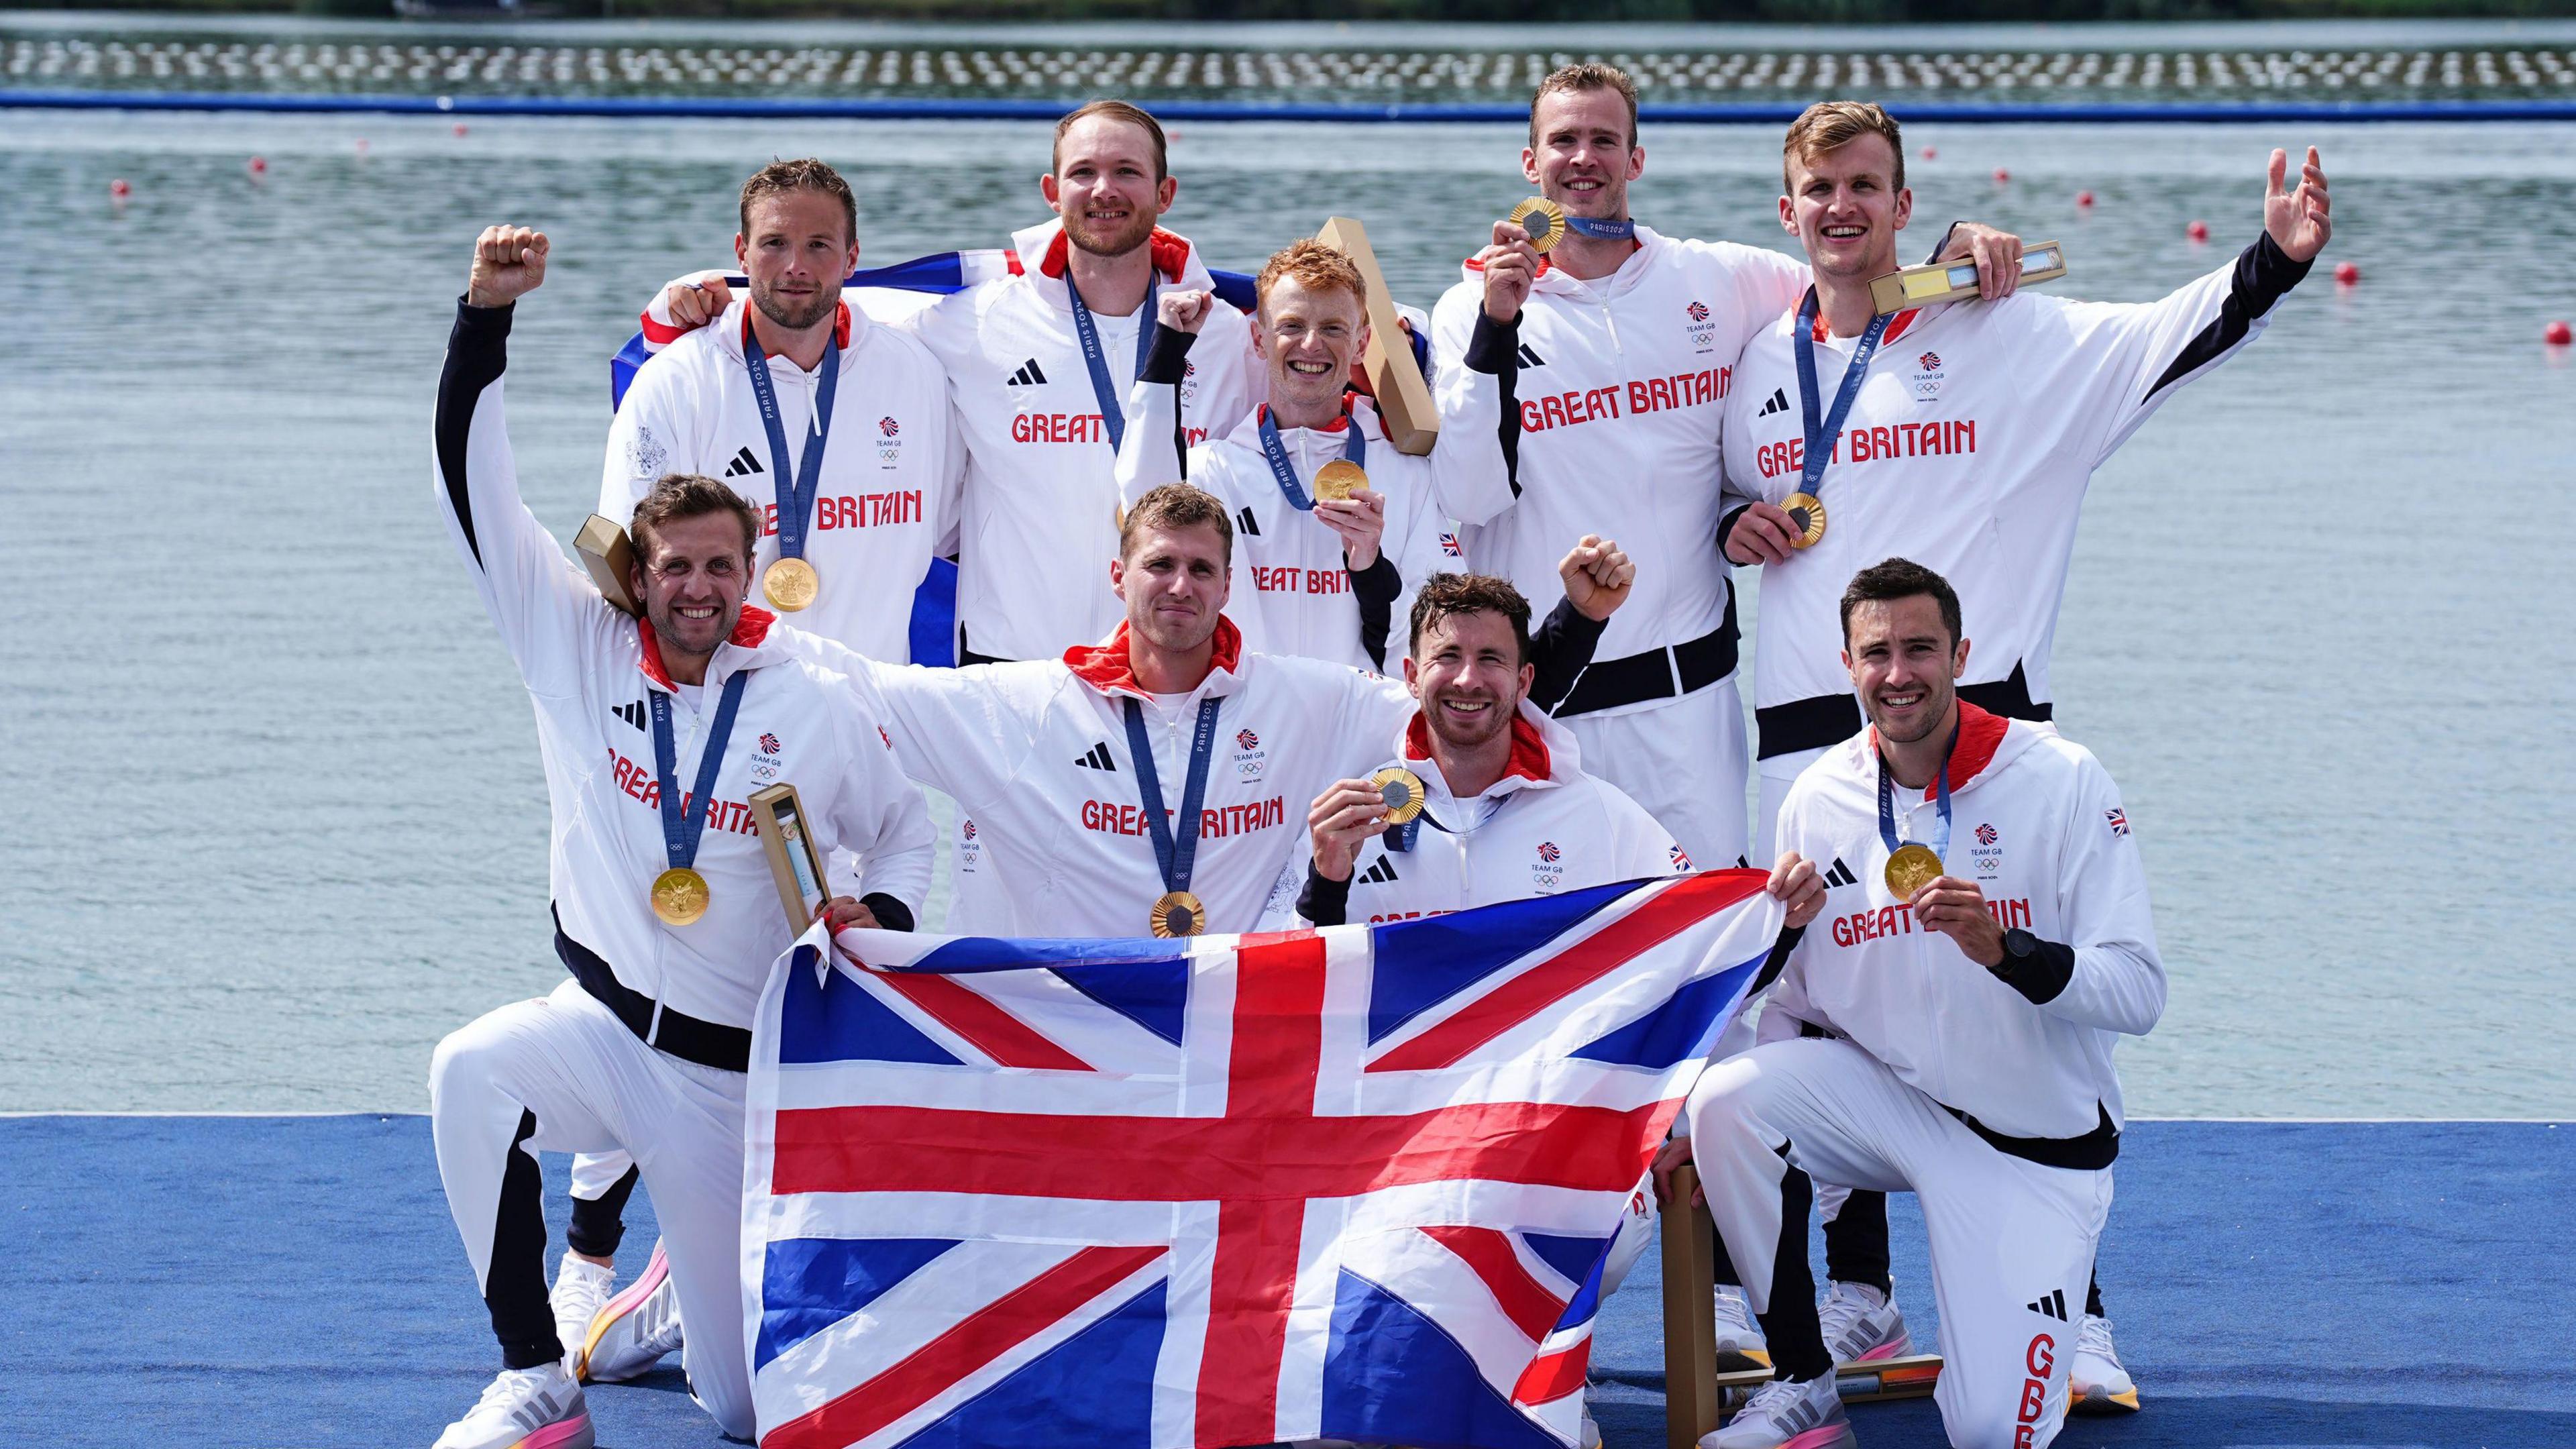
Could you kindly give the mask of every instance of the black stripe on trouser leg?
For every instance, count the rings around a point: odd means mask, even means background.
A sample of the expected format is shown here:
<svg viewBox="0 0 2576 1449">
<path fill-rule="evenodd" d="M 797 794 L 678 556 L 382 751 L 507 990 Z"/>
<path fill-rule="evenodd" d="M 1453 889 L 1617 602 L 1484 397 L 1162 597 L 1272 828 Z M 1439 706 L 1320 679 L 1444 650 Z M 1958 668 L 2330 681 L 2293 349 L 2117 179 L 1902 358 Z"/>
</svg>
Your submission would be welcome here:
<svg viewBox="0 0 2576 1449">
<path fill-rule="evenodd" d="M 1889 1235 L 1885 1193 L 1865 1190 L 1851 1190 L 1838 1214 L 1823 1225 L 1827 1274 L 1832 1281 L 1877 1287 L 1885 1294 L 1892 1295 Z"/>
<path fill-rule="evenodd" d="M 574 1197 L 567 1237 L 568 1245 L 575 1252 L 594 1257 L 612 1257 L 620 1246 L 624 1229 L 622 1215 L 639 1177 L 639 1169 L 633 1165 L 596 1200 Z"/>
<path fill-rule="evenodd" d="M 538 1128 L 534 1113 L 525 1109 L 506 1156 L 495 1219 L 494 1242 L 483 1293 L 506 1368 L 524 1369 L 560 1360 L 564 1355 L 549 1302 L 544 1261 L 548 1241 L 542 1206 L 542 1179 L 537 1158 L 523 1146 Z"/>
<path fill-rule="evenodd" d="M 1807 1229 L 1813 1202 L 1812 1182 L 1803 1171 L 1787 1161 L 1788 1144 L 1784 1143 L 1780 1226 L 1768 1310 L 1757 1314 L 1774 1367 L 1774 1377 L 1803 1382 L 1832 1372 L 1833 1362 L 1823 1343 L 1808 1252 Z"/>
<path fill-rule="evenodd" d="M 2102 1298 L 2098 1280 L 2098 1241 L 2097 1243 L 2096 1264 L 2089 1277 L 2087 1298 L 2085 1311 L 2088 1315 L 2096 1317 L 2108 1317 L 2102 1305 Z"/>
</svg>

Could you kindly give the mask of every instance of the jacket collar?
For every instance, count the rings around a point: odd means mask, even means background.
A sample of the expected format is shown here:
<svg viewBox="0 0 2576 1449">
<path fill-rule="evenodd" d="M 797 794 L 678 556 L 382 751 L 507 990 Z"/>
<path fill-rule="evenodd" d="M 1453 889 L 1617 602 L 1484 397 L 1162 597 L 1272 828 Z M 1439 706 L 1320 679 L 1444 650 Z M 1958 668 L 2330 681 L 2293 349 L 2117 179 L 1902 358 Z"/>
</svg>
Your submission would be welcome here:
<svg viewBox="0 0 2576 1449">
<path fill-rule="evenodd" d="M 1928 319 L 1924 308 L 1908 308 L 1895 313 L 1881 337 L 1881 345 L 1892 343 Z M 1820 344 L 1832 342 L 1825 319 L 1820 311 L 1811 324 L 1811 340 Z M 1794 307 L 1790 314 L 1790 326 L 1794 330 L 1796 311 Z"/>
<path fill-rule="evenodd" d="M 714 330 L 722 347 L 738 363 L 746 355 L 752 335 L 749 310 L 750 303 L 747 295 L 729 305 Z M 855 311 L 844 298 L 838 305 L 833 338 L 847 360 L 853 349 L 853 337 L 864 337 L 869 324 L 862 313 Z"/>
<path fill-rule="evenodd" d="M 706 674 L 711 684 L 738 670 L 768 662 L 768 634 L 777 617 L 769 611 L 746 603 L 742 608 L 732 634 L 716 650 Z M 677 689 L 665 668 L 655 631 L 649 620 L 638 616 L 639 669 L 652 684 L 667 694 Z"/>
<path fill-rule="evenodd" d="M 1577 754 L 1572 734 L 1524 700 L 1511 723 L 1511 753 L 1504 772 L 1482 795 L 1492 796 L 1530 787 L 1552 788 L 1561 785 L 1578 773 Z M 1409 767 L 1432 760 L 1427 721 L 1419 708 L 1408 719 L 1398 746 L 1397 761 Z M 1435 766 L 1422 774 L 1427 784 L 1449 795 L 1445 778 Z"/>
<path fill-rule="evenodd" d="M 1014 233 L 1007 261 L 1011 273 L 1042 283 L 1039 290 L 1053 301 L 1069 309 L 1065 279 L 1070 247 L 1060 218 L 1050 217 L 1047 221 Z M 1147 243 L 1162 283 L 1212 291 L 1215 283 L 1192 242 L 1157 226 Z"/>
<path fill-rule="evenodd" d="M 1958 735 L 1950 756 L 1950 790 L 1955 795 L 2019 753 L 2027 739 L 2009 749 L 2005 747 L 2012 722 L 1963 699 L 1958 701 L 1959 717 Z M 1874 725 L 1862 731 L 1866 755 L 1874 755 L 1878 748 L 1878 737 Z M 1938 779 L 1921 792 L 1925 802 L 1937 798 Z"/>
<path fill-rule="evenodd" d="M 1281 428 L 1281 436 L 1293 449 L 1295 437 L 1302 433 L 1311 433 L 1331 439 L 1338 448 L 1352 426 L 1357 425 L 1373 446 L 1385 436 L 1371 398 L 1353 388 L 1344 395 L 1344 414 L 1319 427 L 1310 429 Z M 1260 424 L 1269 413 L 1269 404 L 1261 403 L 1227 435 L 1228 440 L 1257 453 L 1261 451 Z"/>
<path fill-rule="evenodd" d="M 1137 682 L 1132 665 L 1129 626 L 1123 619 L 1108 640 L 1102 644 L 1069 648 L 1061 658 L 1074 675 L 1102 695 L 1125 694 L 1147 699 L 1152 695 Z M 1245 657 L 1239 628 L 1221 614 L 1216 631 L 1209 675 L 1193 694 L 1213 689 L 1218 694 L 1230 693 L 1242 674 Z"/>
</svg>

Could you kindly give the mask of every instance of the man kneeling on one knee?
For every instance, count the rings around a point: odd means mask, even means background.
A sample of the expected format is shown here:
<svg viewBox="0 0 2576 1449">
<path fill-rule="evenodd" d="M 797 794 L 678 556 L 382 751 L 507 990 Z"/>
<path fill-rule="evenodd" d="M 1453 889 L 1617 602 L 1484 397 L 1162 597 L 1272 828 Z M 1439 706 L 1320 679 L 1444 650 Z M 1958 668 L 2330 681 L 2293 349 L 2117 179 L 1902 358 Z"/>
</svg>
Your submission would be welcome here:
<svg viewBox="0 0 2576 1449">
<path fill-rule="evenodd" d="M 2144 1035 L 2161 1015 L 2166 995 L 2136 843 L 2114 782 L 2083 746 L 1958 700 L 1954 687 L 1970 654 L 1955 591 L 1931 570 L 1894 558 L 1858 573 L 1841 599 L 1845 663 L 1869 724 L 1798 777 L 1778 817 L 1783 873 L 1813 863 L 1828 899 L 1784 953 L 1770 1005 L 1825 1034 L 1771 1041 L 1707 1069 L 1687 1103 L 1687 1129 L 1657 1159 L 1658 1188 L 1668 1193 L 1671 1168 L 1695 1158 L 1714 1221 L 1764 1327 L 1776 1374 L 1727 1425 L 1701 1441 L 1707 1449 L 1824 1449 L 1853 1442 L 1817 1325 L 1805 1237 L 1811 1181 L 1918 1195 L 1927 1224 L 1945 1364 L 1936 1396 L 1951 1443 L 1983 1449 L 2038 1449 L 2054 1439 L 2066 1414 L 2066 1366 L 2099 1233 L 2108 1210 L 2123 1110 L 2112 1054 L 2119 1035 Z"/>
</svg>

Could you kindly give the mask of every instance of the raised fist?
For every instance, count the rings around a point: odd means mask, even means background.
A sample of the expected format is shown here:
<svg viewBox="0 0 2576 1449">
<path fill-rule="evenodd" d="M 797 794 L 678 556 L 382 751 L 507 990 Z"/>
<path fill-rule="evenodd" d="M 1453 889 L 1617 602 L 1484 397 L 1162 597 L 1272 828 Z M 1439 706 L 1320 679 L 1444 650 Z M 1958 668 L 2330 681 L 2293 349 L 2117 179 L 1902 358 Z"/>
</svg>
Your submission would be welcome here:
<svg viewBox="0 0 2576 1449">
<path fill-rule="evenodd" d="M 498 225 L 485 228 L 475 245 L 466 298 L 469 306 L 488 308 L 508 305 L 543 283 L 549 244 L 545 234 L 528 228 Z"/>
</svg>

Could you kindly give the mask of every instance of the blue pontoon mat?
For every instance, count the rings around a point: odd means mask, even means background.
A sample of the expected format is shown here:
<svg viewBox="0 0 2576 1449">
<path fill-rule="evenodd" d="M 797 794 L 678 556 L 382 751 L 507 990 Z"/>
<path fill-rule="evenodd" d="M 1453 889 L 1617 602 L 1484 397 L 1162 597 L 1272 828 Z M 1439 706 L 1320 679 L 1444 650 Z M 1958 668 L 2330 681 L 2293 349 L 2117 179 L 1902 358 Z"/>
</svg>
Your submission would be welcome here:
<svg viewBox="0 0 2576 1449">
<path fill-rule="evenodd" d="M 440 1193 L 425 1119 L 414 1115 L 274 1118 L 43 1117 L 0 1119 L 0 1443 L 66 1446 L 426 1446 L 481 1390 L 498 1361 Z M 2077 1420 L 2059 1442 L 2069 1446 L 2576 1446 L 2576 1382 L 2566 1344 L 2576 1281 L 2566 1243 L 2576 1212 L 2576 1128 L 2527 1123 L 2153 1123 L 2135 1123 L 2126 1142 L 2101 1274 L 2126 1361 L 2143 1385 L 2145 1412 L 2119 1421 Z M 1603 1314 L 1594 1360 L 1597 1414 L 1613 1449 L 1662 1445 L 1660 1318 L 1652 1252 Z M 723 1443 L 672 1367 L 634 1385 L 594 1388 L 592 1409 L 604 1449 Z M 1898 1294 L 1926 1347 L 1937 1328 L 1913 1201 L 1892 1204 Z M 1943 1444 L 1929 1400 L 1854 1408 L 1863 1445 Z M 620 1268 L 630 1277 L 652 1246 L 650 1208 L 638 1193 Z M 559 1250 L 565 1159 L 546 1163 Z"/>
</svg>

